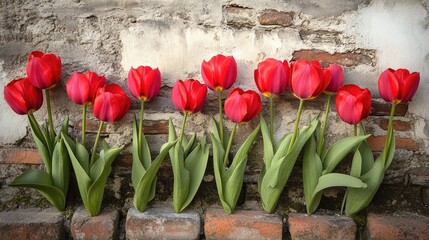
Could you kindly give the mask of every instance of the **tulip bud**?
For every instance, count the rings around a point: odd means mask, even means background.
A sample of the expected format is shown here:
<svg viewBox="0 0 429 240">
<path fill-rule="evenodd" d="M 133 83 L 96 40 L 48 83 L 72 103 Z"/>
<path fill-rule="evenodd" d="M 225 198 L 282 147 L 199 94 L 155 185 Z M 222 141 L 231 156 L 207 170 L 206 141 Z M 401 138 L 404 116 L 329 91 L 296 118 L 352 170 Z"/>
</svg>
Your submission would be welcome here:
<svg viewBox="0 0 429 240">
<path fill-rule="evenodd" d="M 172 101 L 177 110 L 184 112 L 190 112 L 194 113 L 201 110 L 205 101 L 207 93 L 207 88 L 205 84 L 201 84 L 198 80 L 190 79 L 184 81 L 178 80 L 174 85 L 172 91 Z"/>
<path fill-rule="evenodd" d="M 260 112 L 262 105 L 260 97 L 256 92 L 251 90 L 245 91 L 239 88 L 235 88 L 228 97 L 225 102 L 225 113 L 228 118 L 233 122 L 238 123 L 245 123 L 251 120 Z"/>
<path fill-rule="evenodd" d="M 420 81 L 420 76 L 418 72 L 414 72 L 410 74 L 407 69 L 400 69 L 394 70 L 389 68 L 382 73 L 379 78 L 378 83 L 378 88 L 380 95 L 385 101 L 397 104 L 401 102 L 407 103 L 406 102 L 410 101 L 416 92 Z"/>
<path fill-rule="evenodd" d="M 42 90 L 32 85 L 32 84 L 28 78 L 21 78 L 23 79 L 13 80 L 7 84 L 4 88 L 4 98 L 14 112 L 21 115 L 30 114 L 38 110 L 42 106 L 43 100 L 43 95 Z"/>
<path fill-rule="evenodd" d="M 336 106 L 337 112 L 341 119 L 345 122 L 351 124 L 358 124 L 361 120 L 367 118 L 370 112 L 371 102 L 371 95 L 370 91 L 366 88 L 362 89 L 356 85 L 350 84 L 342 87 L 338 90 L 336 98 Z"/>
<path fill-rule="evenodd" d="M 342 67 L 337 64 L 333 64 L 327 68 L 323 70 L 325 81 L 329 82 L 329 83 L 325 90 L 325 93 L 330 94 L 335 94 L 338 90 L 343 84 L 344 80 L 344 76 Z"/>
<path fill-rule="evenodd" d="M 226 56 L 219 54 L 210 59 L 209 62 L 203 61 L 201 68 L 202 77 L 204 81 L 208 88 L 215 91 L 220 91 L 229 89 L 233 85 L 236 80 L 237 76 L 237 65 L 235 60 L 233 56 Z"/>
<path fill-rule="evenodd" d="M 290 69 L 287 61 L 282 62 L 275 59 L 269 58 L 258 64 L 258 68 L 254 70 L 254 76 L 255 82 L 259 90 L 263 95 L 268 97 L 272 94 L 279 94 L 283 93 L 286 89 L 288 85 L 288 81 L 290 72 Z"/>
<path fill-rule="evenodd" d="M 325 90 L 329 83 L 329 80 L 324 78 L 323 71 L 318 61 L 312 61 L 298 60 L 295 62 L 291 63 L 291 74 L 290 85 L 292 93 L 298 98 L 304 100 L 314 99 L 318 96 Z"/>
<path fill-rule="evenodd" d="M 156 97 L 160 90 L 161 84 L 161 76 L 160 72 L 158 68 L 153 69 L 148 66 L 140 66 L 137 68 L 131 68 L 128 74 L 128 87 L 131 93 L 135 98 L 140 99 L 144 101 L 149 101 Z"/>
<path fill-rule="evenodd" d="M 35 51 L 30 53 L 27 64 L 26 69 L 27 74 L 33 85 L 41 89 L 54 88 L 59 81 L 61 74 L 61 59 L 57 56 L 53 54 L 45 54 L 39 51 Z"/>
<path fill-rule="evenodd" d="M 107 84 L 103 87 L 98 89 L 94 102 L 93 107 L 93 113 L 95 117 L 102 121 L 109 122 L 114 122 L 119 120 L 124 117 L 128 110 L 130 106 L 131 101 L 129 97 L 128 97 L 120 86 L 116 84 Z"/>
<path fill-rule="evenodd" d="M 74 103 L 81 105 L 88 103 L 92 103 L 94 100 L 98 89 L 106 84 L 106 80 L 104 76 L 98 76 L 96 73 L 87 71 L 83 74 L 76 72 L 74 72 L 66 84 L 66 88 L 68 96 Z"/>
</svg>

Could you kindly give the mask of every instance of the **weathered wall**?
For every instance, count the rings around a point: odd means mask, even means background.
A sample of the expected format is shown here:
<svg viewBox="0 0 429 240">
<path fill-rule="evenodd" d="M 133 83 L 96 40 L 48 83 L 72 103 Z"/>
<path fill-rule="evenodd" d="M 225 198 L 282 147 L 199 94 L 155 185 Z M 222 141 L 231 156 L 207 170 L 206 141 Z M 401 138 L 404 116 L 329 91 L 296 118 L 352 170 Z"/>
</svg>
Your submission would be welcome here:
<svg viewBox="0 0 429 240">
<path fill-rule="evenodd" d="M 166 140 L 168 121 L 171 117 L 178 126 L 182 116 L 173 107 L 170 100 L 170 90 L 176 79 L 195 78 L 201 80 L 200 63 L 218 53 L 235 56 L 238 64 L 238 80 L 235 86 L 256 90 L 253 78 L 253 71 L 259 62 L 268 57 L 291 60 L 298 59 L 319 59 L 325 67 L 334 62 L 345 66 L 346 83 L 354 83 L 370 89 L 374 97 L 378 98 L 377 81 L 380 72 L 388 67 L 397 68 L 402 67 L 422 73 L 420 87 L 412 102 L 399 108 L 396 120 L 397 138 L 397 149 L 394 162 L 387 174 L 385 184 L 429 185 L 429 111 L 427 105 L 429 67 L 429 0 L 389 1 L 385 0 L 363 1 L 337 1 L 329 0 L 315 1 L 278 0 L 256 1 L 235 0 L 229 1 L 175 1 L 171 0 L 151 1 L 123 0 L 26 1 L 2 0 L 0 6 L 0 87 L 11 80 L 25 76 L 25 65 L 29 52 L 36 50 L 55 53 L 61 57 L 63 64 L 62 83 L 53 90 L 53 108 L 56 127 L 66 115 L 70 116 L 73 135 L 80 131 L 80 108 L 68 100 L 65 91 L 65 83 L 73 71 L 83 71 L 90 70 L 106 76 L 108 82 L 115 82 L 125 87 L 127 73 L 131 66 L 148 65 L 161 68 L 163 87 L 159 97 L 146 108 L 146 132 L 155 153 Z M 34 146 L 25 116 L 19 116 L 12 112 L 4 101 L 0 101 L 0 201 L 10 203 L 18 193 L 34 193 L 30 191 L 13 189 L 7 186 L 13 177 L 29 166 L 24 164 L 38 164 Z M 117 124 L 107 126 L 102 134 L 110 144 L 126 144 L 127 148 L 120 160 L 110 181 L 110 195 L 119 201 L 130 203 L 128 198 L 132 197 L 132 190 L 129 185 L 130 169 L 129 161 L 132 113 L 136 113 L 139 108 L 138 102 L 133 100 L 132 109 L 125 119 Z M 372 113 L 365 124 L 375 135 L 369 140 L 375 152 L 381 150 L 386 132 L 388 109 L 382 100 L 375 98 Z M 277 114 L 275 118 L 276 139 L 293 129 L 297 108 L 297 101 L 288 93 L 276 100 Z M 192 129 L 202 136 L 206 136 L 211 128 L 209 117 L 217 112 L 214 92 L 209 92 L 208 100 L 202 112 L 191 117 L 186 129 Z M 255 180 L 262 163 L 261 144 L 256 144 L 249 161 L 248 174 L 248 199 L 257 200 Z M 327 136 L 331 142 L 352 133 L 351 127 L 341 122 L 333 110 Z M 166 184 L 160 183 L 161 201 L 171 198 L 171 173 L 167 160 L 161 172 Z M 288 195 L 302 205 L 302 193 L 299 183 L 300 173 L 297 167 L 290 188 L 296 190 Z M 325 97 L 306 103 L 305 115 L 314 115 L 323 109 Z M 241 142 L 257 123 L 239 127 L 237 141 Z M 202 193 L 215 191 L 210 169 Z M 94 139 L 96 120 L 89 120 L 89 140 Z M 46 112 L 43 108 L 35 114 L 38 119 L 45 117 Z M 304 115 L 302 124 L 307 119 Z"/>
</svg>

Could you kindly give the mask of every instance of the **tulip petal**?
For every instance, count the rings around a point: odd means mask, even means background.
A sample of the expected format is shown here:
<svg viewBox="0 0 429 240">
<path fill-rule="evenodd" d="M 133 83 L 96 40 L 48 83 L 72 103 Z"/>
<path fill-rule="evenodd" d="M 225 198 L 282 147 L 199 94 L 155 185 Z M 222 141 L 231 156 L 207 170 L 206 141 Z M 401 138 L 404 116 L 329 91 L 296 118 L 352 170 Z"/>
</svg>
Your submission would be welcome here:
<svg viewBox="0 0 429 240">
<path fill-rule="evenodd" d="M 394 73 L 392 69 L 386 69 L 380 76 L 378 82 L 378 87 L 380 96 L 386 101 L 389 102 L 393 102 L 397 99 L 399 92 L 399 84 Z"/>
</svg>

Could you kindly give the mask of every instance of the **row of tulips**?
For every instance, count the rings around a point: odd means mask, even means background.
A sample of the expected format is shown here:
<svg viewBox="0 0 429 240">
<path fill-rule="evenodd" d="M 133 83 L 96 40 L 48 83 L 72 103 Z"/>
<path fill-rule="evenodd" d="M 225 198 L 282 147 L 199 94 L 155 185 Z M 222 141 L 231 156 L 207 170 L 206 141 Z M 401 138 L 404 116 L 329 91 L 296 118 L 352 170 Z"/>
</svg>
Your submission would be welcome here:
<svg viewBox="0 0 429 240">
<path fill-rule="evenodd" d="M 354 85 L 343 85 L 344 77 L 341 66 L 334 64 L 325 69 L 316 61 L 299 60 L 291 63 L 270 58 L 260 63 L 253 73 L 258 90 L 269 100 L 269 126 L 261 115 L 260 123 L 246 139 L 231 159 L 230 150 L 238 124 L 245 124 L 257 116 L 262 108 L 260 95 L 251 90 L 233 89 L 223 104 L 222 93 L 232 87 L 237 77 L 237 64 L 232 56 L 216 55 L 208 61 L 202 61 L 201 72 L 205 85 L 194 79 L 178 80 L 172 88 L 172 101 L 177 110 L 183 112 L 183 120 L 178 136 L 174 125 L 170 120 L 168 142 L 161 147 L 159 155 L 153 158 L 143 131 L 145 103 L 154 99 L 159 92 L 161 85 L 161 74 L 158 68 L 140 66 L 129 71 L 127 83 L 130 92 L 141 104 L 139 120 L 134 116 L 132 146 L 133 151 L 132 184 L 135 190 L 134 206 L 142 212 L 155 195 L 156 175 L 167 153 L 171 160 L 174 177 L 173 204 L 176 212 L 181 212 L 192 202 L 204 175 L 209 156 L 209 145 L 204 137 L 199 139 L 195 135 L 187 135 L 185 129 L 188 115 L 200 111 L 205 103 L 207 88 L 218 93 L 219 119 L 212 118 L 214 128 L 210 135 L 213 156 L 214 172 L 219 198 L 225 211 L 231 214 L 235 209 L 242 185 L 249 151 L 261 131 L 263 139 L 264 163 L 258 182 L 258 188 L 264 210 L 269 213 L 274 212 L 280 196 L 299 155 L 303 153 L 303 177 L 306 206 L 309 215 L 317 209 L 324 189 L 331 187 L 346 187 L 346 192 L 341 210 L 348 215 L 355 215 L 369 204 L 379 187 L 394 155 L 395 141 L 392 124 L 395 108 L 398 103 L 410 101 L 419 86 L 419 74 L 403 69 L 394 70 L 388 69 L 383 72 L 378 81 L 380 96 L 392 105 L 387 138 L 383 152 L 375 161 L 366 140 L 370 135 L 366 134 L 361 121 L 369 115 L 371 104 L 371 92 Z M 82 106 L 82 132 L 81 141 L 73 141 L 68 134 L 68 119 L 64 120 L 61 130 L 57 134 L 53 128 L 49 91 L 59 82 L 61 73 L 61 60 L 56 55 L 33 51 L 29 57 L 26 78 L 11 81 L 4 89 L 5 100 L 16 113 L 28 116 L 34 139 L 45 164 L 45 171 L 33 169 L 23 173 L 12 182 L 12 186 L 35 188 L 59 210 L 64 210 L 69 181 L 70 161 L 75 173 L 80 193 L 87 211 L 93 216 L 99 213 L 106 183 L 112 163 L 123 147 L 110 147 L 104 140 L 102 150 L 96 153 L 101 130 L 105 122 L 115 122 L 124 117 L 130 106 L 130 99 L 119 85 L 106 83 L 106 78 L 93 72 L 73 73 L 66 84 L 67 94 L 73 102 Z M 274 138 L 274 97 L 285 92 L 288 88 L 300 102 L 293 132 L 282 137 L 277 142 Z M 335 100 L 337 112 L 342 120 L 354 126 L 354 135 L 340 140 L 328 147 L 324 139 L 331 99 L 336 94 Z M 317 116 L 309 121 L 307 125 L 300 128 L 300 119 L 305 101 L 316 99 L 322 92 L 328 95 L 323 123 Z M 92 106 L 93 115 L 101 121 L 92 151 L 87 151 L 85 140 L 87 112 L 88 106 Z M 47 126 L 40 126 L 32 114 L 42 106 L 43 99 L 42 88 L 45 92 L 48 115 Z M 353 157 L 350 175 L 334 172 L 337 165 L 351 152 Z M 234 124 L 230 133 L 224 126 L 224 113 Z"/>
</svg>

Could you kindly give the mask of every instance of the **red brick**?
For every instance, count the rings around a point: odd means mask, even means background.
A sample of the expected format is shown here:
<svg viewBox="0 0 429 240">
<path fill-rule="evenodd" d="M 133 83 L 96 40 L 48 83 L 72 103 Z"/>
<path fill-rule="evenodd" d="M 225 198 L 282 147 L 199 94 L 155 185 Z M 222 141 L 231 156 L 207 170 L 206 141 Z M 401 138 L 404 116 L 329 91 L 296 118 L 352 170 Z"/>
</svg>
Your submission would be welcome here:
<svg viewBox="0 0 429 240">
<path fill-rule="evenodd" d="M 61 213 L 52 208 L 43 210 L 33 208 L 31 209 L 27 209 L 5 212 L 0 212 L 0 239 L 28 240 L 60 239 L 64 239 L 64 219 Z"/>
<path fill-rule="evenodd" d="M 386 102 L 382 99 L 373 99 L 371 106 L 371 110 L 370 115 L 377 116 L 390 116 L 391 106 L 391 104 Z M 402 103 L 397 105 L 395 111 L 394 115 L 397 116 L 405 116 L 408 110 L 408 104 L 407 104 Z"/>
<path fill-rule="evenodd" d="M 393 124 L 393 128 L 397 131 L 407 131 L 411 130 L 411 123 L 410 121 L 406 121 L 396 120 L 394 118 Z M 373 121 L 378 125 L 379 125 L 381 129 L 386 130 L 388 129 L 389 119 L 387 118 L 378 118 Z"/>
<path fill-rule="evenodd" d="M 99 127 L 100 121 L 99 121 L 95 119 L 87 119 L 86 124 L 86 132 L 89 133 L 97 133 Z M 80 134 L 82 127 L 82 121 L 78 121 L 75 128 L 79 131 Z M 102 128 L 102 132 L 106 132 L 106 128 L 107 124 L 104 124 Z"/>
<path fill-rule="evenodd" d="M 169 125 L 168 120 L 144 120 L 144 133 L 147 134 L 168 134 L 168 129 Z"/>
<path fill-rule="evenodd" d="M 396 150 L 397 149 L 403 149 L 411 151 L 418 151 L 419 149 L 419 145 L 414 139 L 406 138 L 395 137 Z M 386 136 L 370 136 L 367 140 L 370 147 L 373 151 L 382 151 L 384 148 L 385 143 L 386 139 Z"/>
<path fill-rule="evenodd" d="M 327 239 L 331 240 L 338 239 L 338 240 L 355 239 L 357 229 L 356 225 L 352 219 L 348 217 L 344 216 L 313 215 L 309 216 L 305 214 L 291 213 L 288 218 L 289 230 L 292 239 L 298 240 L 305 239 Z"/>
<path fill-rule="evenodd" d="M 417 167 L 419 168 L 414 168 L 409 170 L 407 174 L 407 182 L 410 184 L 414 185 L 427 186 L 429 187 L 429 167 Z"/>
<path fill-rule="evenodd" d="M 428 239 L 429 233 L 429 218 L 424 216 L 419 215 L 410 213 L 402 213 L 393 215 L 381 214 L 376 214 L 370 213 L 367 217 L 367 224 L 368 238 L 374 240 L 383 240 L 381 239 L 398 240 L 408 239 L 412 240 L 422 239 Z"/>
<path fill-rule="evenodd" d="M 372 60 L 370 56 L 366 54 L 362 53 L 349 52 L 343 53 L 336 53 L 332 54 L 325 51 L 317 50 L 299 50 L 294 52 L 292 60 L 300 60 L 298 59 L 307 60 L 318 60 L 325 67 L 331 64 L 336 63 L 346 67 L 355 66 L 362 64 L 372 65 Z"/>
<path fill-rule="evenodd" d="M 126 238 L 131 240 L 134 239 L 200 239 L 201 220 L 200 216 L 197 212 L 187 211 L 177 214 L 170 208 L 149 208 L 144 212 L 140 212 L 134 208 L 130 208 L 127 215 L 126 224 Z"/>
<path fill-rule="evenodd" d="M 117 239 L 119 231 L 119 213 L 117 210 L 107 211 L 102 211 L 98 216 L 92 217 L 88 214 L 85 208 L 81 207 L 74 212 L 71 222 L 71 226 L 70 229 L 73 239 L 97 240 L 108 239 Z"/>
<path fill-rule="evenodd" d="M 282 234 L 283 224 L 281 216 L 277 214 L 266 214 L 265 212 L 253 210 L 238 210 L 232 214 L 225 213 L 223 209 L 208 209 L 205 214 L 205 219 L 204 230 L 206 239 L 244 239 L 248 240 L 255 239 L 282 239 Z"/>
<path fill-rule="evenodd" d="M 43 163 L 43 162 L 37 150 L 35 149 L 26 149 L 13 148 L 9 149 L 0 149 L 0 164 L 25 164 L 38 165 Z"/>
<path fill-rule="evenodd" d="M 429 205 L 429 187 L 422 187 L 421 192 L 421 196 L 423 204 L 428 205 Z"/>
<path fill-rule="evenodd" d="M 235 5 L 228 5 L 224 7 L 223 11 L 224 21 L 229 25 L 236 27 L 251 27 L 255 25 L 253 18 L 255 14 L 254 9 L 237 5 L 233 4 Z"/>
<path fill-rule="evenodd" d="M 259 17 L 259 21 L 261 25 L 275 25 L 284 26 L 284 27 L 292 25 L 293 22 L 294 12 L 283 12 L 272 9 L 268 9 L 263 11 Z"/>
</svg>

